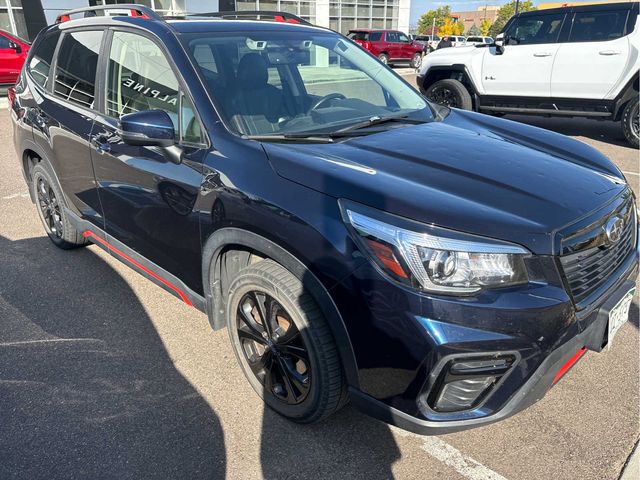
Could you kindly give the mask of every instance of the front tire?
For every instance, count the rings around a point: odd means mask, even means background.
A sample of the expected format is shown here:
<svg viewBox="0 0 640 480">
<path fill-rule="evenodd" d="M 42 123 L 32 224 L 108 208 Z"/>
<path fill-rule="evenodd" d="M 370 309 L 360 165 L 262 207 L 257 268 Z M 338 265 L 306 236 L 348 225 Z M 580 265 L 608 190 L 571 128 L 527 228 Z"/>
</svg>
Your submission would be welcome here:
<svg viewBox="0 0 640 480">
<path fill-rule="evenodd" d="M 624 109 L 621 122 L 623 132 L 626 139 L 631 145 L 637 148 L 639 147 L 640 133 L 640 115 L 639 100 L 636 99 L 629 102 Z"/>
<path fill-rule="evenodd" d="M 413 57 L 410 64 L 411 68 L 418 69 L 420 68 L 422 60 L 422 56 L 420 53 L 416 53 Z"/>
<path fill-rule="evenodd" d="M 61 189 L 49 164 L 44 161 L 39 161 L 31 171 L 31 187 L 41 221 L 50 240 L 58 247 L 66 250 L 85 246 L 87 242 L 71 223 L 65 210 L 67 206 Z"/>
<path fill-rule="evenodd" d="M 304 288 L 300 280 L 279 264 L 271 260 L 262 260 L 243 269 L 232 282 L 229 291 L 227 309 L 227 328 L 236 357 L 249 383 L 270 408 L 290 420 L 300 423 L 316 422 L 332 414 L 342 406 L 346 397 L 346 384 L 334 339 L 318 306 Z"/>
<path fill-rule="evenodd" d="M 458 108 L 465 110 L 472 110 L 473 105 L 470 93 L 462 83 L 454 79 L 443 79 L 435 82 L 426 89 L 425 94 L 427 98 L 435 103 L 449 107 Z"/>
</svg>

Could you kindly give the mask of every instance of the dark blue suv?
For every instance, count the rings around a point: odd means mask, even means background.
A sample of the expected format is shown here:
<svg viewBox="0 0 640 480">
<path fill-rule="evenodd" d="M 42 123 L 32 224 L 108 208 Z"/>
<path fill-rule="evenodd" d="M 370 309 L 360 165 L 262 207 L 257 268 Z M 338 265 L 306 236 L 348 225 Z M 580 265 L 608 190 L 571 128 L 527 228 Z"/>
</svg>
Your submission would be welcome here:
<svg viewBox="0 0 640 480">
<path fill-rule="evenodd" d="M 620 171 L 598 151 L 565 136 L 497 118 L 433 105 L 382 63 L 347 38 L 284 14 L 211 16 L 162 18 L 146 7 L 121 5 L 68 12 L 38 36 L 16 87 L 9 92 L 15 144 L 32 197 L 50 239 L 63 250 L 95 243 L 186 303 L 206 313 L 214 329 L 226 327 L 242 371 L 270 408 L 296 422 L 314 422 L 334 412 L 347 401 L 375 417 L 418 433 L 442 433 L 481 425 L 513 415 L 542 397 L 587 350 L 600 351 L 627 319 L 638 270 L 638 227 L 634 195 Z"/>
</svg>

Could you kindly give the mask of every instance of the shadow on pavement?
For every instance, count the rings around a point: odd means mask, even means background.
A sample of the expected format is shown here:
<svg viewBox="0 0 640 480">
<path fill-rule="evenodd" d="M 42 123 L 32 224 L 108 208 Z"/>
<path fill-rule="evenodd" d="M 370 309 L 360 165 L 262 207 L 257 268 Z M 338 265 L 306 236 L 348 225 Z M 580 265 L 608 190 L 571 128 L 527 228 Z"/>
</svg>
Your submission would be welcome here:
<svg viewBox="0 0 640 480">
<path fill-rule="evenodd" d="M 13 241 L 0 237 L 0 478 L 36 479 L 43 478 L 186 478 L 224 478 L 226 466 L 223 432 L 215 413 L 193 387 L 175 368 L 149 317 L 124 279 L 105 262 L 89 250 L 60 251 L 44 237 Z"/>
<path fill-rule="evenodd" d="M 579 136 L 588 138 L 613 145 L 624 147 L 634 150 L 632 146 L 625 139 L 620 122 L 579 118 L 553 117 L 514 115 L 508 115 L 503 118 L 554 131 L 569 136 Z"/>
<path fill-rule="evenodd" d="M 401 453 L 388 426 L 363 415 L 348 406 L 318 424 L 308 425 L 298 425 L 283 418 L 265 406 L 263 421 L 261 449 L 261 461 L 264 478 L 268 480 L 299 479 L 354 478 L 372 480 L 386 480 L 395 478 L 390 467 L 401 458 Z"/>
</svg>

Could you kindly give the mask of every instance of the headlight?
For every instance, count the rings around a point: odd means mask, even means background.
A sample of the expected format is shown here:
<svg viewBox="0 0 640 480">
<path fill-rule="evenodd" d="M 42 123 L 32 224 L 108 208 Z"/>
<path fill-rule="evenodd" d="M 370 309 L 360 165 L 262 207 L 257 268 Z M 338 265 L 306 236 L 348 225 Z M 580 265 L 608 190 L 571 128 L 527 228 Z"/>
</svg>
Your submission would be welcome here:
<svg viewBox="0 0 640 480">
<path fill-rule="evenodd" d="M 530 252 L 519 246 L 495 240 L 423 225 L 366 208 L 367 214 L 362 213 L 363 207 L 355 211 L 349 202 L 340 202 L 345 220 L 352 228 L 359 245 L 363 247 L 380 268 L 397 281 L 410 284 L 425 291 L 448 294 L 471 294 L 482 289 L 509 286 L 526 283 L 528 279 L 524 259 Z"/>
</svg>

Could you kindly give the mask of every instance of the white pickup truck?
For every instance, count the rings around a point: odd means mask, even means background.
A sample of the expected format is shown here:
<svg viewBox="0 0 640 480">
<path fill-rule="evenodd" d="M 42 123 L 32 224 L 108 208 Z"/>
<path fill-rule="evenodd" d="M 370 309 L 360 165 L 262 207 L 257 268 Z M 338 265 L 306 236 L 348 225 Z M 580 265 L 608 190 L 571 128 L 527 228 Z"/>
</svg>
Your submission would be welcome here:
<svg viewBox="0 0 640 480">
<path fill-rule="evenodd" d="M 417 79 L 419 90 L 434 102 L 454 107 L 494 114 L 515 113 L 554 116 L 573 116 L 620 121 L 625 138 L 634 146 L 638 147 L 640 118 L 639 105 L 640 37 L 639 2 L 627 2 L 552 9 L 521 13 L 510 20 L 493 44 L 438 50 L 424 57 Z"/>
</svg>

